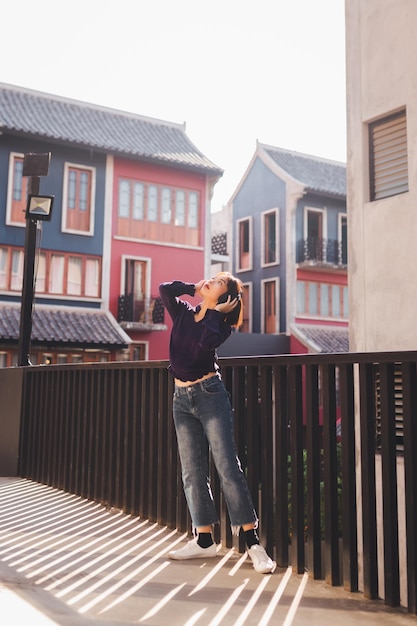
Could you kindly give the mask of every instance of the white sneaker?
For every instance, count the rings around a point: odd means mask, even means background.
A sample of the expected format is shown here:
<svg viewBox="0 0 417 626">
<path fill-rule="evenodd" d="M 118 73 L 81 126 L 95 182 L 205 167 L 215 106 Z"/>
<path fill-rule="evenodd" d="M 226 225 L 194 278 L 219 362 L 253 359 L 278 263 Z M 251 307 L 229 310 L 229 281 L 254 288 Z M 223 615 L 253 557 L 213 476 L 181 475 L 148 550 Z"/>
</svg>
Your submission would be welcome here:
<svg viewBox="0 0 417 626">
<path fill-rule="evenodd" d="M 201 558 L 211 558 L 217 556 L 217 548 L 215 542 L 207 548 L 200 547 L 197 543 L 197 537 L 196 537 L 181 548 L 170 552 L 168 555 L 170 559 L 177 560 L 183 560 Z"/>
<path fill-rule="evenodd" d="M 259 573 L 273 573 L 276 568 L 276 562 L 271 560 L 265 550 L 261 545 L 255 544 L 248 549 L 248 553 L 252 561 L 254 569 Z"/>
</svg>

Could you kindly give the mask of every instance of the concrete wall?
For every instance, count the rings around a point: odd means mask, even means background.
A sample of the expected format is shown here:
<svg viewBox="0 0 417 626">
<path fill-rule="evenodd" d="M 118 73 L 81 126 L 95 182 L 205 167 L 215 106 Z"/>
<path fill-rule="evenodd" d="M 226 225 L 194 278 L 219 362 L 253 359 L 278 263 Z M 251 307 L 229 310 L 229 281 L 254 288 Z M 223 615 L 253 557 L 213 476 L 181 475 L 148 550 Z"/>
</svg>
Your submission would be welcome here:
<svg viewBox="0 0 417 626">
<path fill-rule="evenodd" d="M 0 369 L 0 476 L 4 477 L 17 476 L 18 464 L 19 438 L 21 405 L 21 392 L 22 388 L 23 372 L 22 368 L 10 368 L 6 369 Z"/>
<path fill-rule="evenodd" d="M 416 278 L 417 256 L 417 77 L 415 66 L 417 55 L 417 39 L 415 29 L 417 22 L 417 2 L 413 0 L 346 0 L 347 123 L 347 187 L 349 244 L 350 344 L 352 351 L 405 350 L 417 349 L 417 328 L 415 311 L 417 306 L 417 282 Z M 373 121 L 405 108 L 407 113 L 409 192 L 374 202 L 369 202 L 368 124 Z"/>
</svg>

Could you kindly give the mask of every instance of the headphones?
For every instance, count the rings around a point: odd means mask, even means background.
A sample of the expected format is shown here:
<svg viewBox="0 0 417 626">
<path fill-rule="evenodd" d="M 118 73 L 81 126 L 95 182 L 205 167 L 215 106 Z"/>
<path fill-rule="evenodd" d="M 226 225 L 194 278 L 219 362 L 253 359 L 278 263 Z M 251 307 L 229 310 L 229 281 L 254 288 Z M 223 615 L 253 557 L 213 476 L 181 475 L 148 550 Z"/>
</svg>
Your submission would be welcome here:
<svg viewBox="0 0 417 626">
<path fill-rule="evenodd" d="M 232 301 L 237 298 L 238 302 L 241 300 L 241 293 L 237 291 L 235 285 L 232 285 L 230 289 L 224 294 L 222 294 L 218 300 L 218 304 L 225 303 L 230 295 Z"/>
</svg>

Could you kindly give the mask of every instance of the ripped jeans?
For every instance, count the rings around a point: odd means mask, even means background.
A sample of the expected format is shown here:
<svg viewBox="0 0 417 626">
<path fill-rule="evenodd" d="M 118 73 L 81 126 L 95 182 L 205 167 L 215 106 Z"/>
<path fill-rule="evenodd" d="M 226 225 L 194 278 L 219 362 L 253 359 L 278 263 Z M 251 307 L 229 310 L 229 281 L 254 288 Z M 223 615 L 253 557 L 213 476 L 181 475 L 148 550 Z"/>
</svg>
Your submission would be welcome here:
<svg viewBox="0 0 417 626">
<path fill-rule="evenodd" d="M 258 520 L 248 486 L 237 455 L 233 432 L 233 417 L 229 394 L 219 376 L 214 376 L 186 387 L 175 386 L 173 401 L 173 414 L 182 471 L 183 486 L 194 530 L 199 527 L 215 524 L 219 521 L 210 487 L 208 461 L 208 447 L 210 447 L 213 459 L 218 473 L 223 494 L 225 498 L 230 519 L 233 534 L 238 535 L 241 525 L 252 523 L 257 527 Z"/>
</svg>

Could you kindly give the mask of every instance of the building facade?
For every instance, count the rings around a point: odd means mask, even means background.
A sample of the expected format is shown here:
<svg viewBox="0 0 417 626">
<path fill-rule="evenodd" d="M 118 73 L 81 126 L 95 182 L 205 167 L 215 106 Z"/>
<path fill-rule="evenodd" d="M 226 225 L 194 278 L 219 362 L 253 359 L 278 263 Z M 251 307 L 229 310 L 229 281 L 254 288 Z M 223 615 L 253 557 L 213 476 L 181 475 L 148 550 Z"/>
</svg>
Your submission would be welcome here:
<svg viewBox="0 0 417 626">
<path fill-rule="evenodd" d="M 245 320 L 242 332 L 273 337 L 282 335 L 290 338 L 289 352 L 348 351 L 347 225 L 344 164 L 263 144 L 258 142 L 252 159 L 226 209 L 232 217 L 231 267 L 245 285 Z"/>
<path fill-rule="evenodd" d="M 417 151 L 414 139 L 417 135 L 417 76 L 415 72 L 417 5 L 413 0 L 347 0 L 346 5 L 347 110 L 348 169 L 347 184 L 349 235 L 350 331 L 351 348 L 355 351 L 404 350 L 417 348 L 417 328 L 415 322 L 415 305 L 417 301 L 417 282 L 412 275 L 417 262 L 417 221 L 416 217 L 417 195 Z"/>
<path fill-rule="evenodd" d="M 25 257 L 26 207 L 30 178 L 24 175 L 25 154 L 50 153 L 49 174 L 40 180 L 40 193 L 55 195 L 51 222 L 38 225 L 31 361 L 35 363 L 73 362 L 82 360 L 157 359 L 167 358 L 169 324 L 158 297 L 159 282 L 180 277 L 193 282 L 204 276 L 211 263 L 206 248 L 212 189 L 223 172 L 205 157 L 187 137 L 184 126 L 8 85 L 0 85 L 0 322 L 0 366 L 16 365 L 22 283 Z M 67 314 L 66 321 L 58 320 L 57 313 Z"/>
</svg>

